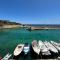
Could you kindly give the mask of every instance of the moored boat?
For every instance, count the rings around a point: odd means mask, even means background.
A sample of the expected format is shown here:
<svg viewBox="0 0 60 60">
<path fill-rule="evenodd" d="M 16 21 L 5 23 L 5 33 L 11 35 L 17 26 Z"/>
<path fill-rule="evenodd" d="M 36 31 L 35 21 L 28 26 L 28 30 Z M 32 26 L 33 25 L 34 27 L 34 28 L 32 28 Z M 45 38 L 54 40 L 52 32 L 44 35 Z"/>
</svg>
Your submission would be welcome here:
<svg viewBox="0 0 60 60">
<path fill-rule="evenodd" d="M 56 49 L 60 52 L 60 47 L 59 43 L 52 41 L 50 41 L 53 46 L 57 48 Z"/>
<path fill-rule="evenodd" d="M 51 55 L 50 51 L 48 49 L 45 45 L 40 39 L 38 42 L 40 50 L 41 50 L 42 55 Z"/>
<path fill-rule="evenodd" d="M 23 50 L 24 44 L 20 44 L 16 46 L 18 47 L 15 48 L 13 55 L 14 53 L 14 56 L 16 56 L 20 55 Z"/>
<path fill-rule="evenodd" d="M 45 41 L 44 43 L 50 51 L 55 52 L 53 53 L 58 53 L 58 50 L 49 42 Z"/>
<path fill-rule="evenodd" d="M 9 60 L 9 58 L 10 58 L 12 54 L 9 53 L 5 55 L 4 58 L 0 59 L 3 60 Z"/>
<path fill-rule="evenodd" d="M 30 46 L 27 42 L 26 44 L 25 42 L 23 50 L 24 54 L 28 54 L 28 53 L 30 50 Z"/>
<path fill-rule="evenodd" d="M 54 41 L 49 41 L 52 42 L 56 45 L 60 46 L 60 43 L 58 43 Z"/>
<path fill-rule="evenodd" d="M 32 43 L 32 47 L 34 52 L 39 55 L 40 51 L 38 44 L 38 43 L 35 39 Z"/>
</svg>

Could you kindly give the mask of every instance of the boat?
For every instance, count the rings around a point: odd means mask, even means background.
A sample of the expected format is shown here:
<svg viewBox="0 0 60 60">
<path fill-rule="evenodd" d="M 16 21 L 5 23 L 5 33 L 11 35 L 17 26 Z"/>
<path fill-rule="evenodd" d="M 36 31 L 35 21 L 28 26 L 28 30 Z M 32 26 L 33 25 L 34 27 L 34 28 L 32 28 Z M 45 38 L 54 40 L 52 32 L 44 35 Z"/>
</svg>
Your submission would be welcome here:
<svg viewBox="0 0 60 60">
<path fill-rule="evenodd" d="M 53 41 L 49 41 L 52 42 L 56 45 L 60 46 L 60 43 L 55 42 Z"/>
<path fill-rule="evenodd" d="M 42 55 L 51 55 L 50 51 L 48 49 L 45 45 L 40 39 L 38 42 L 40 50 L 41 50 Z"/>
<path fill-rule="evenodd" d="M 16 56 L 20 55 L 23 50 L 24 44 L 20 44 L 16 46 L 18 47 L 15 48 L 13 55 L 14 53 L 14 56 Z"/>
<path fill-rule="evenodd" d="M 4 58 L 0 59 L 3 60 L 9 60 L 9 58 L 13 55 L 9 53 L 5 55 Z"/>
<path fill-rule="evenodd" d="M 27 43 L 25 43 L 24 46 L 23 51 L 25 55 L 29 53 L 28 52 L 30 51 L 30 45 Z"/>
<path fill-rule="evenodd" d="M 38 44 L 38 43 L 35 39 L 32 43 L 32 48 L 35 53 L 39 55 L 40 51 Z"/>
<path fill-rule="evenodd" d="M 58 53 L 58 50 L 49 42 L 45 41 L 44 43 L 46 46 L 51 52 Z"/>
<path fill-rule="evenodd" d="M 60 47 L 59 43 L 53 42 L 55 41 L 50 41 L 53 46 L 60 52 Z"/>
</svg>

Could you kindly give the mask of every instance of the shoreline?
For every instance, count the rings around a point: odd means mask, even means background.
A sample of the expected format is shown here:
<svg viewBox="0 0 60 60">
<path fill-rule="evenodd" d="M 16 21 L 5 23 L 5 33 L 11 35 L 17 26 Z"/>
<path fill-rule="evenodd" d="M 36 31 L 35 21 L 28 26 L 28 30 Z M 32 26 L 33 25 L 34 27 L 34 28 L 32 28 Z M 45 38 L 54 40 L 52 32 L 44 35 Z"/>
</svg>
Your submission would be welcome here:
<svg viewBox="0 0 60 60">
<path fill-rule="evenodd" d="M 27 26 L 27 30 L 51 30 L 56 29 L 60 29 L 60 27 L 53 27 L 49 26 L 51 27 L 47 27 L 35 26 Z"/>
<path fill-rule="evenodd" d="M 4 25 L 1 27 L 0 25 L 0 29 L 6 29 L 11 28 L 15 28 L 24 27 L 21 25 Z"/>
<path fill-rule="evenodd" d="M 40 28 L 36 27 L 31 27 L 31 30 L 51 30 L 56 29 L 60 29 L 60 28 L 52 28 L 44 27 L 45 28 L 38 27 Z"/>
<path fill-rule="evenodd" d="M 5 29 L 18 28 L 27 28 L 27 30 L 49 30 L 56 29 L 60 29 L 60 25 L 59 27 L 53 26 L 54 27 L 50 26 L 42 26 L 44 27 L 40 26 L 28 26 L 30 25 L 25 26 L 27 25 L 23 26 L 23 24 L 21 25 L 6 25 L 0 26 L 0 29 Z"/>
</svg>

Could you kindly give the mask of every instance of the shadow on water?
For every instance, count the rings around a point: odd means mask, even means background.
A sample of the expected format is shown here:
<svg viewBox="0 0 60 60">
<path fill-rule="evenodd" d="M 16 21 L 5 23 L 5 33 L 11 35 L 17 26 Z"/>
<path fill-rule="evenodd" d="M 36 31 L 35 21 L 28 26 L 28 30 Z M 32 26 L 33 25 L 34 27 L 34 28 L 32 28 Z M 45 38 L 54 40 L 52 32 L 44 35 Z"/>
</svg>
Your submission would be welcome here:
<svg viewBox="0 0 60 60">
<path fill-rule="evenodd" d="M 14 59 L 17 60 L 29 60 L 42 59 L 56 59 L 58 56 L 58 54 L 51 51 L 50 50 L 51 54 L 52 55 L 42 55 L 42 53 L 39 54 L 39 55 L 34 52 L 32 48 L 30 48 L 30 52 L 26 55 L 24 55 L 23 51 L 19 56 L 15 57 L 14 55 Z"/>
<path fill-rule="evenodd" d="M 34 55 L 29 54 L 25 55 L 21 55 L 14 59 L 17 60 L 30 60 L 41 59 L 53 59 L 57 58 L 56 55 L 56 54 L 49 56 L 39 55 L 31 53 Z"/>
<path fill-rule="evenodd" d="M 13 59 L 18 60 L 32 60 L 30 54 L 24 55 L 23 53 L 21 54 L 20 55 L 16 57 L 15 55 L 13 58 Z"/>
</svg>

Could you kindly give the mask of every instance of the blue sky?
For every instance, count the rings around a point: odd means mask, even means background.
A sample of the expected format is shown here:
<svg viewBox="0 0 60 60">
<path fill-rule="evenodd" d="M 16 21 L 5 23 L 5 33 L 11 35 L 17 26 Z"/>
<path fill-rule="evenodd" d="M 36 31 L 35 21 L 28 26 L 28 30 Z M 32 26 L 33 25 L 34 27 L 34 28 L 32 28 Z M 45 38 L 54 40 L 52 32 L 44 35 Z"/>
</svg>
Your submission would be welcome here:
<svg viewBox="0 0 60 60">
<path fill-rule="evenodd" d="M 7 20 L 19 22 L 25 24 L 60 24 L 60 0 L 0 0 L 0 19 L 7 19 Z"/>
</svg>

